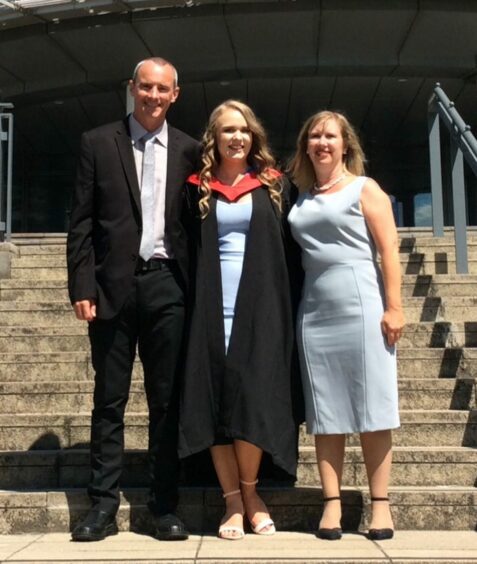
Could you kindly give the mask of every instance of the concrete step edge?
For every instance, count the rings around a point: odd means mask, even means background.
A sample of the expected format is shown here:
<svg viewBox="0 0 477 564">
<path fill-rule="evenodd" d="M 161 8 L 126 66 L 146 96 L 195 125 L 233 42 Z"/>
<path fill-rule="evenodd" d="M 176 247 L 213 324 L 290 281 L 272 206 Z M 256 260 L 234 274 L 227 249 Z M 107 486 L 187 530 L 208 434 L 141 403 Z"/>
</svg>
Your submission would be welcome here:
<svg viewBox="0 0 477 564">
<path fill-rule="evenodd" d="M 91 393 L 94 383 L 91 379 L 75 380 L 74 382 L 67 380 L 59 380 L 35 382 L 18 382 L 12 381 L 2 382 L 0 379 L 0 393 L 6 394 L 11 393 L 34 393 L 43 394 L 56 392 L 61 393 L 75 394 L 83 392 L 86 393 Z M 453 390 L 457 384 L 467 383 L 471 384 L 477 382 L 477 377 L 464 376 L 458 379 L 448 378 L 399 378 L 398 383 L 400 388 L 404 389 L 407 387 L 415 391 L 438 390 Z M 142 379 L 133 379 L 131 382 L 132 386 L 130 391 L 143 391 L 143 383 Z M 137 361 L 136 365 L 141 364 Z"/>
<path fill-rule="evenodd" d="M 65 489 L 36 491 L 0 491 L 0 531 L 5 534 L 14 532 L 55 531 L 68 531 L 89 511 L 90 503 L 83 489 Z M 469 530 L 475 527 L 474 507 L 477 496 L 475 488 L 465 487 L 446 487 L 436 488 L 417 487 L 413 488 L 389 488 L 396 529 L 448 529 Z M 313 485 L 295 488 L 260 488 L 261 494 L 271 510 L 278 528 L 286 530 L 315 530 L 323 502 L 322 489 Z M 223 501 L 220 488 L 182 488 L 178 514 L 187 521 L 191 530 L 215 531 L 223 512 Z M 147 488 L 126 488 L 121 493 L 120 506 L 117 518 L 120 529 L 125 531 L 134 526 L 143 531 L 150 530 L 153 524 L 150 514 L 146 509 Z M 370 495 L 366 487 L 342 488 L 343 526 L 344 530 L 358 530 L 366 527 L 370 516 Z"/>
<path fill-rule="evenodd" d="M 393 446 L 393 453 L 401 457 L 410 455 L 415 456 L 431 456 L 439 459 L 449 455 L 465 456 L 473 460 L 477 459 L 477 448 L 473 447 L 457 445 L 439 446 L 429 446 Z M 0 450 L 0 458 L 37 459 L 57 458 L 66 459 L 81 456 L 89 457 L 89 448 L 62 448 L 57 449 L 31 450 L 8 451 L 10 450 Z M 345 452 L 345 457 L 362 457 L 362 450 L 360 446 L 347 446 Z M 129 449 L 125 448 L 125 456 L 134 457 L 147 457 L 147 449 Z M 315 447 L 312 445 L 299 445 L 299 454 L 315 454 Z"/>
</svg>

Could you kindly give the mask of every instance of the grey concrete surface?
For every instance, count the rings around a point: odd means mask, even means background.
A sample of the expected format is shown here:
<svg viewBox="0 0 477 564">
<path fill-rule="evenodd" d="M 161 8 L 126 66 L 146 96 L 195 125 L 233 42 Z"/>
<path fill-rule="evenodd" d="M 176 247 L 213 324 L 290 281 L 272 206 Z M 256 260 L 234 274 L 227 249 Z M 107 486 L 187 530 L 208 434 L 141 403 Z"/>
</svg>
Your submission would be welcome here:
<svg viewBox="0 0 477 564">
<path fill-rule="evenodd" d="M 342 540 L 333 542 L 319 540 L 313 534 L 281 532 L 272 537 L 261 537 L 250 533 L 241 541 L 225 541 L 212 536 L 192 535 L 187 542 L 160 542 L 151 537 L 128 532 L 124 532 L 96 543 L 72 543 L 69 535 L 64 533 L 12 535 L 0 536 L 0 562 L 33 563 L 53 562 L 57 564 L 74 563 L 108 563 L 115 562 L 192 564 L 197 563 L 243 563 L 298 564 L 326 562 L 367 563 L 452 563 L 456 562 L 477 563 L 477 533 L 470 531 L 398 531 L 392 540 L 377 542 L 368 541 L 362 534 L 345 534 Z"/>
</svg>

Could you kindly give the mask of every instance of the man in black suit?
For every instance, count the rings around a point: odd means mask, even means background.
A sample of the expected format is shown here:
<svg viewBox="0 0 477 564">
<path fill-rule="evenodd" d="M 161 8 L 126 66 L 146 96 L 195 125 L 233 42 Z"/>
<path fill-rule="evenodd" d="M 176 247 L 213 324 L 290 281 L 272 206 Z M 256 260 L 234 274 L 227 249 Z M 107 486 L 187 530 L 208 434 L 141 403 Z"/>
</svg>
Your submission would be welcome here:
<svg viewBox="0 0 477 564">
<path fill-rule="evenodd" d="M 165 121 L 167 111 L 179 94 L 176 69 L 165 59 L 151 58 L 138 63 L 130 84 L 130 91 L 134 99 L 134 111 L 124 121 L 106 125 L 83 134 L 67 250 L 69 293 L 77 318 L 88 322 L 93 366 L 95 370 L 94 408 L 92 414 L 91 443 L 91 478 L 87 489 L 93 505 L 86 518 L 73 530 L 72 539 L 78 541 L 96 541 L 118 532 L 115 518 L 119 505 L 119 486 L 124 446 L 124 413 L 129 393 L 132 368 L 137 346 L 144 370 L 144 380 L 149 412 L 149 465 L 151 484 L 149 507 L 155 517 L 157 539 L 166 540 L 187 539 L 188 533 L 175 512 L 178 499 L 177 417 L 178 401 L 177 386 L 185 317 L 185 299 L 188 282 L 187 225 L 183 217 L 183 183 L 197 167 L 199 150 L 197 142 Z"/>
</svg>

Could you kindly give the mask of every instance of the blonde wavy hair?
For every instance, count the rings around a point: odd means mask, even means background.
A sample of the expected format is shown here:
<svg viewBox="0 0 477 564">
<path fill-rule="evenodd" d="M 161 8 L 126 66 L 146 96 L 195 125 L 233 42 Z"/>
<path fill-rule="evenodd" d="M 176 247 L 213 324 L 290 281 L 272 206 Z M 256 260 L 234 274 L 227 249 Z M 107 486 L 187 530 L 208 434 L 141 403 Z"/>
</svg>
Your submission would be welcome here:
<svg viewBox="0 0 477 564">
<path fill-rule="evenodd" d="M 252 134 L 252 145 L 247 160 L 248 164 L 257 175 L 258 179 L 267 187 L 272 201 L 280 212 L 282 211 L 282 186 L 271 170 L 275 165 L 275 160 L 271 153 L 264 128 L 250 107 L 238 100 L 227 100 L 215 108 L 211 114 L 202 141 L 202 167 L 199 173 L 199 191 L 200 195 L 199 206 L 201 218 L 204 219 L 210 211 L 210 200 L 212 191 L 210 187 L 210 182 L 217 170 L 220 160 L 216 139 L 218 118 L 227 110 L 231 109 L 240 112 L 244 118 Z"/>
<path fill-rule="evenodd" d="M 352 174 L 359 176 L 363 175 L 365 170 L 364 166 L 366 161 L 364 153 L 360 143 L 358 135 L 346 116 L 339 112 L 333 111 L 321 111 L 308 118 L 302 127 L 298 136 L 297 141 L 296 151 L 289 163 L 288 170 L 294 182 L 298 187 L 301 192 L 309 190 L 316 181 L 316 177 L 313 165 L 307 153 L 309 134 L 312 129 L 317 125 L 332 119 L 336 121 L 340 129 L 343 140 L 345 152 L 343 156 L 344 169 Z"/>
</svg>

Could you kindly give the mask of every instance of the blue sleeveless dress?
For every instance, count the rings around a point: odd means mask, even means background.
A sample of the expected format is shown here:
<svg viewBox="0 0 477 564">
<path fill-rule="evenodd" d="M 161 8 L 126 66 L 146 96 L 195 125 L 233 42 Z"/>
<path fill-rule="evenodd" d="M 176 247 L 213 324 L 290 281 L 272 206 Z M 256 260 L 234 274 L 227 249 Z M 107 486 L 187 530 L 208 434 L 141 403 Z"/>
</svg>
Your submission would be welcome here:
<svg viewBox="0 0 477 564">
<path fill-rule="evenodd" d="M 311 434 L 337 434 L 376 431 L 399 427 L 396 359 L 394 347 L 389 347 L 382 333 L 380 324 L 384 309 L 384 293 L 381 272 L 376 259 L 376 248 L 360 208 L 360 197 L 366 177 L 358 177 L 342 189 L 334 193 L 315 195 L 301 193 L 289 216 L 292 233 L 302 250 L 302 260 L 305 276 L 297 324 L 297 336 L 305 400 L 307 431 Z"/>
<path fill-rule="evenodd" d="M 232 329 L 236 299 L 242 271 L 246 240 L 252 212 L 252 201 L 244 203 L 229 203 L 218 199 L 216 209 L 221 273 L 225 338 L 225 350 L 227 351 Z"/>
</svg>

